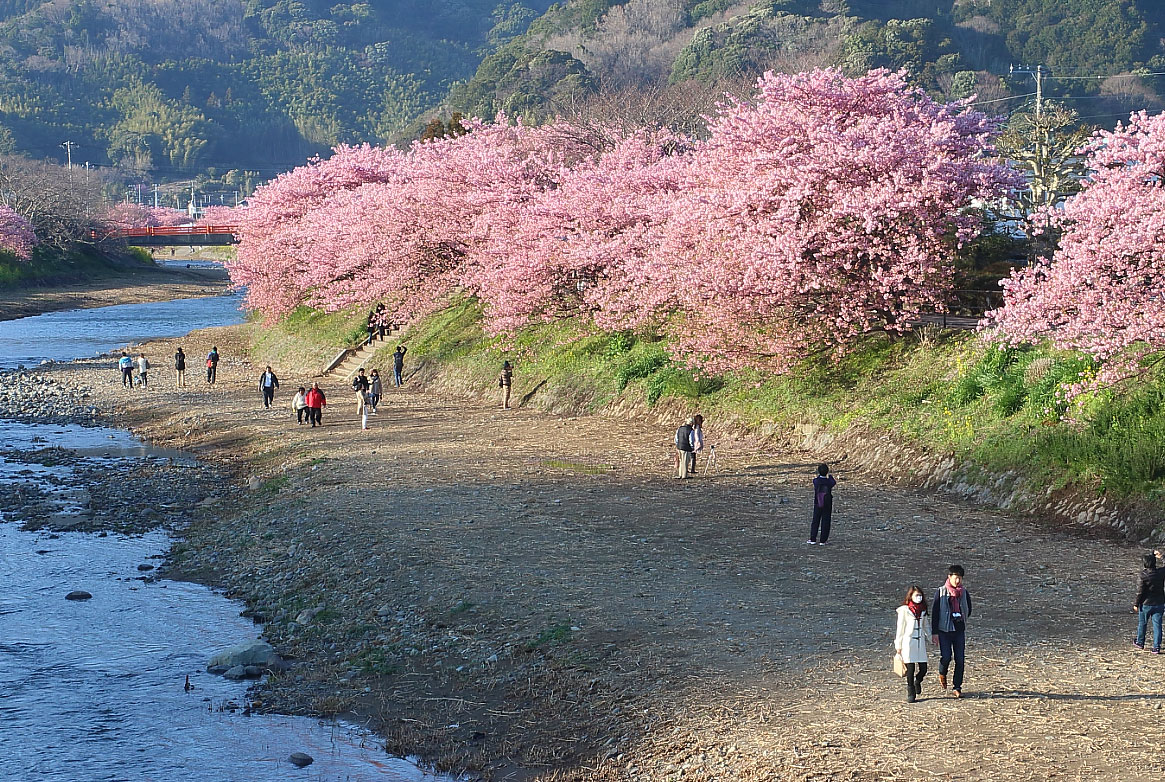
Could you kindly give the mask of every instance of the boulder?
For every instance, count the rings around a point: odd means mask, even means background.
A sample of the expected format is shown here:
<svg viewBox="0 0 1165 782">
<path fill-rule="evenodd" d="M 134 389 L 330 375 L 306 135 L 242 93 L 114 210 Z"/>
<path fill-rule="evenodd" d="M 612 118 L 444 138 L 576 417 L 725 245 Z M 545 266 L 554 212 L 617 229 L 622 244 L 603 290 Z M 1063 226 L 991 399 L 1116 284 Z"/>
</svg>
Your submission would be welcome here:
<svg viewBox="0 0 1165 782">
<path fill-rule="evenodd" d="M 233 647 L 212 657 L 208 663 L 207 669 L 212 672 L 221 672 L 239 666 L 257 666 L 261 668 L 276 666 L 280 663 L 280 659 L 270 644 L 262 641 L 254 641 Z"/>
<path fill-rule="evenodd" d="M 290 763 L 291 763 L 297 767 L 302 768 L 312 764 L 314 760 L 311 756 L 304 753 L 297 752 L 291 754 L 288 759 Z"/>
<path fill-rule="evenodd" d="M 89 600 L 93 597 L 91 593 L 83 590 L 77 590 L 69 592 L 65 597 L 66 600 L 79 601 Z"/>
<path fill-rule="evenodd" d="M 222 674 L 224 678 L 232 680 L 239 680 L 247 678 L 247 668 L 241 665 L 237 665 L 228 669 Z"/>
</svg>

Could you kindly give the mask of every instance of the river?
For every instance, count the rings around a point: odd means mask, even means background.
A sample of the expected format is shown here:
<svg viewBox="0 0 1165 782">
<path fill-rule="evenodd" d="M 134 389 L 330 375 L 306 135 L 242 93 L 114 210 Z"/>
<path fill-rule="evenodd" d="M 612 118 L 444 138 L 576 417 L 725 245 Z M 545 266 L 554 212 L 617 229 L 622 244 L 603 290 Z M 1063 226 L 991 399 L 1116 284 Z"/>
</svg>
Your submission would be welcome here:
<svg viewBox="0 0 1165 782">
<path fill-rule="evenodd" d="M 138 536 L 24 531 L 11 521 L 0 524 L 0 730 L 0 779 L 72 782 L 214 780 L 449 780 L 423 772 L 409 762 L 388 756 L 376 737 L 353 726 L 294 717 L 243 714 L 248 685 L 205 672 L 211 654 L 258 637 L 255 625 L 239 616 L 241 606 L 201 585 L 154 578 L 153 573 L 171 543 L 163 531 Z M 192 329 L 240 322 L 237 297 L 215 297 L 54 313 L 0 323 L 0 368 L 80 357 L 152 337 L 180 335 Z M 179 452 L 151 449 L 120 430 L 2 422 L 0 488 L 57 493 L 60 513 L 83 512 L 74 502 L 78 487 L 70 483 L 74 467 L 128 460 L 189 458 Z M 69 450 L 68 462 L 41 464 L 33 454 L 49 445 Z M 298 770 L 287 759 L 297 751 L 313 756 L 312 765 Z M 86 601 L 65 600 L 71 590 L 85 590 L 94 596 Z"/>
</svg>

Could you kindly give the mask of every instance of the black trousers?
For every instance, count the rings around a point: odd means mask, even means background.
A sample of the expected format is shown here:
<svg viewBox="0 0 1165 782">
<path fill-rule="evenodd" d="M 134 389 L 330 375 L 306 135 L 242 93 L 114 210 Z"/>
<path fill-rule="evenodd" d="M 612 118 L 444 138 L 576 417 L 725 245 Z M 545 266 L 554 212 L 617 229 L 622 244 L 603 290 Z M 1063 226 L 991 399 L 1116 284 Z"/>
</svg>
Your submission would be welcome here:
<svg viewBox="0 0 1165 782">
<path fill-rule="evenodd" d="M 322 408 L 317 407 L 307 408 L 309 412 L 309 419 L 313 427 L 320 425 L 322 426 Z"/>
<path fill-rule="evenodd" d="M 305 415 L 310 422 L 311 416 L 309 408 L 302 407 L 296 409 L 297 419 L 297 423 L 302 423 L 305 419 Z"/>
<path fill-rule="evenodd" d="M 211 384 L 215 383 L 216 377 L 216 366 L 207 366 L 207 382 Z"/>
<path fill-rule="evenodd" d="M 827 498 L 823 507 L 818 507 L 814 501 L 814 507 L 811 525 L 810 540 L 815 540 L 821 543 L 826 543 L 829 537 L 831 526 L 832 498 Z M 817 538 L 820 530 L 820 539 Z"/>
<path fill-rule="evenodd" d="M 122 369 L 123 386 L 133 387 L 134 383 L 133 378 L 133 372 L 132 368 Z"/>
<path fill-rule="evenodd" d="M 273 401 L 275 391 L 275 387 L 263 387 L 262 391 L 263 393 L 264 407 L 269 408 Z"/>
<path fill-rule="evenodd" d="M 924 662 L 920 663 L 906 663 L 906 674 L 904 678 L 906 685 L 908 701 L 913 701 L 921 691 L 921 683 L 927 672 L 928 664 Z"/>
</svg>

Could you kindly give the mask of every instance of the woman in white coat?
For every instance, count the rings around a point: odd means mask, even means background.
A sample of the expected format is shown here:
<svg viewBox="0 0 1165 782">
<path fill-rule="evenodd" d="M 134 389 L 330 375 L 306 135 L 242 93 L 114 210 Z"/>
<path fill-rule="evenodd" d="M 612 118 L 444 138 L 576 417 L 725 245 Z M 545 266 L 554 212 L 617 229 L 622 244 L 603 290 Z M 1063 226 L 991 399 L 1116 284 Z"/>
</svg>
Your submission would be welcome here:
<svg viewBox="0 0 1165 782">
<path fill-rule="evenodd" d="M 920 586 L 914 585 L 908 589 L 903 604 L 897 608 L 897 625 L 894 643 L 896 652 L 905 664 L 906 670 L 905 677 L 908 703 L 913 703 L 921 692 L 922 681 L 927 671 L 927 645 L 931 637 L 931 625 L 925 594 Z"/>
</svg>

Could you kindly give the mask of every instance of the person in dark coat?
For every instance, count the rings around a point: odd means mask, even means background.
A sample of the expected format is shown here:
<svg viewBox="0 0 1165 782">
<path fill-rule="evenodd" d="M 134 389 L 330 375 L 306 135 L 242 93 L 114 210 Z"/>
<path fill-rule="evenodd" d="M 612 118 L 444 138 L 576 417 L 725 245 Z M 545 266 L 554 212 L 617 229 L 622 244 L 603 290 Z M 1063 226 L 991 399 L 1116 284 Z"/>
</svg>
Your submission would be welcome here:
<svg viewBox="0 0 1165 782">
<path fill-rule="evenodd" d="M 961 698 L 965 663 L 965 628 L 972 611 L 971 596 L 964 583 L 964 568 L 953 563 L 948 569 L 948 578 L 935 592 L 931 609 L 933 641 L 940 649 L 939 684 L 942 689 L 947 689 L 947 675 L 950 664 L 954 659 L 953 694 L 956 698 Z"/>
<path fill-rule="evenodd" d="M 810 535 L 808 541 L 809 545 L 827 545 L 831 527 L 832 503 L 832 489 L 837 483 L 835 478 L 830 474 L 830 470 L 827 464 L 819 464 L 817 471 L 817 476 L 813 479 L 814 501 Z"/>
<path fill-rule="evenodd" d="M 1157 567 L 1156 555 L 1148 554 L 1143 557 L 1143 569 L 1140 574 L 1137 594 L 1133 604 L 1138 614 L 1138 628 L 1134 645 L 1141 649 L 1144 648 L 1147 627 L 1151 621 L 1154 634 L 1153 653 L 1160 654 L 1162 642 L 1162 620 L 1165 615 L 1165 569 Z"/>
</svg>

